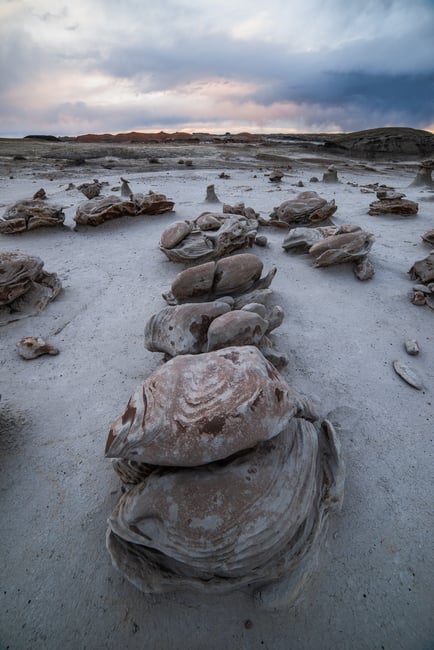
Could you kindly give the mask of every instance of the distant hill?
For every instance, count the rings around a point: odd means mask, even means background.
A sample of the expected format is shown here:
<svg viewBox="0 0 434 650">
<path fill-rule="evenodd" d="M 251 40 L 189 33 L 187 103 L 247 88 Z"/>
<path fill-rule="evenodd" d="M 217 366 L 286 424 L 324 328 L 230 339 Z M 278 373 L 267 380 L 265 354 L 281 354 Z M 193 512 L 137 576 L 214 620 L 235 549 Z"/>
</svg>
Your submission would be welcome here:
<svg viewBox="0 0 434 650">
<path fill-rule="evenodd" d="M 83 143 L 125 143 L 132 144 L 136 143 L 193 142 L 213 141 L 226 142 L 265 142 L 274 138 L 301 143 L 306 142 L 306 146 L 320 146 L 328 149 L 332 153 L 339 153 L 357 157 L 371 159 L 390 158 L 434 158 L 434 134 L 427 131 L 404 127 L 385 127 L 347 133 L 333 134 L 324 133 L 316 134 L 311 133 L 299 134 L 256 134 L 246 133 L 215 135 L 208 133 L 189 133 L 183 132 L 167 133 L 163 131 L 152 133 L 133 132 L 113 134 L 87 134 L 67 139 Z M 54 136 L 26 136 L 43 139 L 54 139 Z"/>
<path fill-rule="evenodd" d="M 331 134 L 323 137 L 324 146 L 331 151 L 341 152 L 345 151 L 353 155 L 371 158 L 398 157 L 434 157 L 434 134 L 427 131 L 403 127 L 386 127 L 342 134 Z"/>
</svg>

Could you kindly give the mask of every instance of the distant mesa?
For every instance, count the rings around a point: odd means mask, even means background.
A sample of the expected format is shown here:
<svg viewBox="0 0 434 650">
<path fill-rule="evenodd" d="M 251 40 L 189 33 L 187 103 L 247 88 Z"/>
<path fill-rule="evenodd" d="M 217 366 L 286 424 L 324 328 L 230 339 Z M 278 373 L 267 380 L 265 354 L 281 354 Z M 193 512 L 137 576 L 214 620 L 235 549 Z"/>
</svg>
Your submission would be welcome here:
<svg viewBox="0 0 434 650">
<path fill-rule="evenodd" d="M 114 134 L 107 133 L 105 134 L 90 134 L 80 135 L 76 137 L 76 141 L 81 142 L 88 143 L 101 142 L 114 143 L 118 142 L 127 143 L 151 143 L 155 142 L 184 141 L 196 142 L 200 139 L 189 133 L 181 132 L 176 132 L 171 134 L 161 131 L 158 133 L 151 133 L 133 132 Z"/>
<path fill-rule="evenodd" d="M 59 141 L 59 138 L 55 136 L 51 135 L 44 135 L 37 134 L 33 135 L 28 135 L 23 139 L 33 139 L 45 141 Z"/>
</svg>

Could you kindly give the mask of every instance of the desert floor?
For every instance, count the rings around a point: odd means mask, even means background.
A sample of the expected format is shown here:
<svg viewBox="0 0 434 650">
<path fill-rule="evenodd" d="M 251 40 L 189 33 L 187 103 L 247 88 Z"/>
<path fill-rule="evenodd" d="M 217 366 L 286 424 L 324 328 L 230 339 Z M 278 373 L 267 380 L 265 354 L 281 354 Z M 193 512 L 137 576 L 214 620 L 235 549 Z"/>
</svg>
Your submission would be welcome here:
<svg viewBox="0 0 434 650">
<path fill-rule="evenodd" d="M 66 228 L 0 236 L 0 250 L 21 250 L 42 257 L 47 271 L 58 273 L 64 290 L 41 314 L 0 327 L 1 575 L 0 650 L 96 650 L 103 649 L 196 650 L 247 649 L 290 650 L 428 650 L 434 643 L 433 603 L 432 452 L 434 400 L 434 311 L 411 304 L 410 266 L 431 251 L 420 235 L 434 227 L 433 192 L 410 186 L 418 164 L 413 161 L 365 162 L 315 154 L 289 145 L 164 145 L 127 147 L 3 141 L 0 145 L 0 205 L 2 209 L 44 187 L 51 202 L 64 206 Z M 207 208 L 217 212 L 218 206 L 205 203 L 206 187 L 213 183 L 219 200 L 232 205 L 241 201 L 267 218 L 274 206 L 306 189 L 337 201 L 336 224 L 356 223 L 376 236 L 370 256 L 376 271 L 372 280 L 359 282 L 348 264 L 316 270 L 308 254 L 286 253 L 281 246 L 285 230 L 261 227 L 269 246 L 252 250 L 263 260 L 265 272 L 274 264 L 279 268 L 272 285 L 274 303 L 282 305 L 286 318 L 274 335 L 279 349 L 290 357 L 282 373 L 291 385 L 315 400 L 322 415 L 336 424 L 346 465 L 345 497 L 341 514 L 332 518 L 318 566 L 297 605 L 285 611 L 265 612 L 244 593 L 205 598 L 189 593 L 149 596 L 142 594 L 112 567 L 105 545 L 106 521 L 120 494 L 120 483 L 103 451 L 111 421 L 122 413 L 133 390 L 161 361 L 162 355 L 145 350 L 143 333 L 146 320 L 165 305 L 161 295 L 181 269 L 159 252 L 160 232 L 173 220 L 194 218 Z M 128 178 L 133 192 L 162 192 L 175 201 L 175 211 L 158 216 L 119 219 L 100 226 L 74 228 L 75 209 L 86 197 L 67 186 L 97 179 L 109 182 L 103 193 L 120 184 L 120 176 Z M 361 187 L 375 183 L 392 186 L 420 204 L 417 217 L 368 216 L 368 209 L 376 194 L 361 192 Z M 41 335 L 60 349 L 60 354 L 26 361 L 18 355 L 15 343 L 26 335 Z M 406 362 L 420 375 L 425 388 L 416 391 L 392 370 L 395 358 Z M 330 162 L 337 166 L 340 183 L 331 185 L 320 182 Z M 419 341 L 420 355 L 409 358 L 403 346 L 408 337 Z M 268 173 L 277 165 L 286 173 L 279 185 L 269 181 Z M 86 164 L 73 164 L 78 155 L 86 158 Z M 191 158 L 191 168 L 177 161 Z M 161 162 L 148 163 L 151 154 Z"/>
</svg>

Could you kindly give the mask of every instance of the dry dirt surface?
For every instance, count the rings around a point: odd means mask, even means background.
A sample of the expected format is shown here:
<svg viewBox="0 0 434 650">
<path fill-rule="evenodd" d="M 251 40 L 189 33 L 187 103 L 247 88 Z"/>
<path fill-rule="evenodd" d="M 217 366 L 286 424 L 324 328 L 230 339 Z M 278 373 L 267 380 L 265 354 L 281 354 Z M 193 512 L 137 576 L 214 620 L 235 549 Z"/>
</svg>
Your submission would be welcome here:
<svg viewBox="0 0 434 650">
<path fill-rule="evenodd" d="M 49 200 L 65 209 L 65 227 L 0 236 L 0 250 L 19 250 L 42 257 L 47 271 L 58 273 L 64 289 L 42 313 L 0 327 L 0 495 L 2 512 L 0 650 L 143 650 L 427 650 L 434 646 L 433 593 L 432 459 L 434 396 L 434 312 L 427 306 L 413 306 L 409 267 L 431 251 L 420 235 L 434 228 L 433 191 L 411 186 L 420 158 L 393 157 L 374 162 L 328 152 L 313 140 L 301 144 L 286 141 L 246 142 L 86 143 L 0 140 L 0 215 L 18 199 L 30 198 L 43 186 Z M 108 518 L 121 493 L 120 483 L 103 451 L 111 422 L 122 413 L 134 388 L 161 363 L 161 355 L 144 350 L 144 325 L 148 318 L 165 305 L 162 295 L 182 266 L 170 262 L 157 247 L 162 230 L 173 221 L 194 218 L 207 209 L 206 188 L 212 183 L 221 202 L 251 206 L 266 219 L 276 205 L 304 190 L 314 190 L 339 206 L 332 220 L 337 224 L 355 223 L 376 236 L 370 257 L 376 271 L 371 281 L 359 282 L 347 265 L 316 269 L 307 253 L 286 253 L 281 246 L 285 231 L 264 227 L 259 231 L 269 239 L 266 248 L 253 247 L 267 271 L 274 263 L 279 268 L 273 282 L 274 302 L 284 307 L 285 320 L 275 333 L 277 347 L 290 358 L 282 374 L 294 388 L 314 399 L 321 416 L 330 419 L 337 429 L 346 465 L 345 497 L 341 514 L 331 520 L 318 565 L 295 606 L 278 611 L 264 611 L 244 593 L 205 597 L 186 592 L 156 596 L 142 594 L 113 567 L 104 544 Z M 102 193 L 119 192 L 122 177 L 127 179 L 133 192 L 162 192 L 175 202 L 175 211 L 156 216 L 124 218 L 98 226 L 73 228 L 76 207 L 86 199 L 76 186 L 96 178 L 105 185 Z M 374 183 L 390 186 L 420 204 L 417 217 L 368 216 Z M 18 355 L 15 343 L 25 336 L 41 336 L 60 349 L 59 354 L 25 361 Z M 422 390 L 410 387 L 393 370 L 394 359 L 410 364 L 422 380 Z M 328 185 L 321 178 L 330 163 L 336 166 L 340 183 Z M 403 347 L 406 339 L 418 340 L 420 355 L 410 358 Z M 268 175 L 277 168 L 284 173 L 280 183 L 271 182 Z"/>
</svg>

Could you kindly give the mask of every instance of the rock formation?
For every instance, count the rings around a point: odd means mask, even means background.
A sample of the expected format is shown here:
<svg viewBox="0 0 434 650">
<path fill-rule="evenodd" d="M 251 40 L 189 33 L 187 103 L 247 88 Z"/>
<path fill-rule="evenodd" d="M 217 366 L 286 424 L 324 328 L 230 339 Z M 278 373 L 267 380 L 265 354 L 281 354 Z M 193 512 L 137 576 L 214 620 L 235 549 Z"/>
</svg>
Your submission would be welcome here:
<svg viewBox="0 0 434 650">
<path fill-rule="evenodd" d="M 136 586 L 147 594 L 187 589 L 205 593 L 224 593 L 243 588 L 267 608 L 290 605 L 297 596 L 311 569 L 324 534 L 328 513 L 340 509 L 343 493 L 343 466 L 334 429 L 328 421 L 314 424 L 316 416 L 309 401 L 292 389 L 256 348 L 235 346 L 204 354 L 179 356 L 156 370 L 133 394 L 123 415 L 113 423 L 106 445 L 106 456 L 117 459 L 114 466 L 125 485 L 125 492 L 111 514 L 107 536 L 107 546 L 114 565 Z"/>
<path fill-rule="evenodd" d="M 416 186 L 432 188 L 434 187 L 434 182 L 432 178 L 432 173 L 434 169 L 434 160 L 425 160 L 420 163 L 416 176 L 414 180 L 411 185 Z"/>
<path fill-rule="evenodd" d="M 160 238 L 160 249 L 171 261 L 178 262 L 208 261 L 218 259 L 238 249 L 251 246 L 257 234 L 258 223 L 256 219 L 246 217 L 236 214 L 204 212 L 192 221 L 175 222 L 167 227 Z"/>
<path fill-rule="evenodd" d="M 286 227 L 307 226 L 330 223 L 330 217 L 336 212 L 337 208 L 334 200 L 329 201 L 319 196 L 315 191 L 306 191 L 297 195 L 295 199 L 286 200 L 273 210 L 268 221 L 263 219 L 258 220 L 261 225 L 273 225 Z"/>
<path fill-rule="evenodd" d="M 355 275 L 359 280 L 366 280 L 372 278 L 374 274 L 373 266 L 367 257 L 374 241 L 374 235 L 363 230 L 355 224 L 345 224 L 339 227 L 299 228 L 291 229 L 285 238 L 282 245 L 286 251 L 296 249 L 307 250 L 314 259 L 314 267 L 320 267 L 352 262 Z"/>
<path fill-rule="evenodd" d="M 44 263 L 39 257 L 29 255 L 19 251 L 1 251 L 0 256 L 0 325 L 35 314 L 43 310 L 49 302 L 55 299 L 61 290 L 61 281 L 55 273 L 48 273 L 43 269 Z"/>
<path fill-rule="evenodd" d="M 418 210 L 418 203 L 405 198 L 405 194 L 386 189 L 380 189 L 376 193 L 378 200 L 370 204 L 370 208 L 368 214 L 372 215 L 393 214 L 404 216 L 411 216 L 417 214 Z"/>
<path fill-rule="evenodd" d="M 48 227 L 63 226 L 65 217 L 62 207 L 50 205 L 43 199 L 37 198 L 35 199 L 21 200 L 8 208 L 0 220 L 0 234 L 12 234 L 43 227 Z"/>
</svg>

